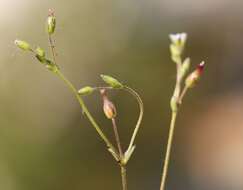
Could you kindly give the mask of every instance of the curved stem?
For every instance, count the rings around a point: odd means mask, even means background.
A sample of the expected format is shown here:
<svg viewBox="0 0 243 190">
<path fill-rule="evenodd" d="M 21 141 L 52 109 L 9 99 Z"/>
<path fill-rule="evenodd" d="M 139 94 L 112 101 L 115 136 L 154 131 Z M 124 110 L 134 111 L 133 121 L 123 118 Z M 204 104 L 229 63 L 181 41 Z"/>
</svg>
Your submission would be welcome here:
<svg viewBox="0 0 243 190">
<path fill-rule="evenodd" d="M 137 101 L 138 102 L 140 111 L 138 119 L 132 136 L 127 150 L 130 150 L 131 149 L 133 145 L 137 134 L 140 127 L 144 112 L 144 106 L 141 98 L 137 92 L 131 88 L 127 86 L 123 86 L 123 88 L 119 88 L 105 87 L 94 87 L 94 89 L 99 89 L 116 90 L 124 90 L 130 93 Z"/>
<path fill-rule="evenodd" d="M 172 112 L 172 116 L 170 126 L 169 136 L 168 138 L 166 154 L 164 162 L 164 165 L 162 174 L 160 190 L 164 190 L 165 188 L 165 184 L 168 171 L 169 162 L 170 158 L 171 150 L 173 140 L 175 124 L 177 115 L 177 112 Z"/>
<path fill-rule="evenodd" d="M 130 150 L 131 149 L 133 145 L 137 134 L 140 127 L 144 112 L 144 108 L 142 100 L 138 93 L 129 87 L 128 86 L 124 86 L 124 90 L 128 91 L 131 94 L 135 97 L 139 105 L 140 112 L 139 115 L 135 128 L 130 141 L 129 145 L 127 150 Z"/>
<path fill-rule="evenodd" d="M 65 77 L 61 72 L 62 71 L 58 70 L 54 73 L 56 73 L 58 77 L 64 81 L 68 87 L 69 87 L 76 97 L 80 105 L 83 110 L 83 111 L 91 123 L 92 125 L 96 130 L 100 136 L 106 144 L 108 148 L 110 148 L 116 155 L 117 153 L 117 151 L 112 144 L 105 135 L 100 128 L 93 117 L 92 116 L 89 111 L 82 99 L 79 95 L 76 89 L 71 82 L 67 79 Z"/>
</svg>

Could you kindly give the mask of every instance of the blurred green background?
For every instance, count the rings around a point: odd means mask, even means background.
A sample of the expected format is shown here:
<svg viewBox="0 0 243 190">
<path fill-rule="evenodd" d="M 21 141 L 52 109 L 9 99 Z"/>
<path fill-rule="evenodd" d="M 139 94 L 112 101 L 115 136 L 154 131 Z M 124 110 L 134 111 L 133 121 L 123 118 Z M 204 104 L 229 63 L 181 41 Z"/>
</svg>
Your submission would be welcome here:
<svg viewBox="0 0 243 190">
<path fill-rule="evenodd" d="M 145 104 L 145 116 L 136 141 L 137 148 L 128 165 L 128 176 L 129 190 L 158 190 L 168 131 L 170 115 L 169 100 L 174 88 L 175 78 L 175 65 L 170 59 L 168 33 L 187 32 L 189 36 L 185 56 L 191 56 L 194 68 L 202 59 L 206 62 L 206 69 L 200 84 L 187 95 L 178 119 L 167 185 L 167 189 L 190 190 L 243 190 L 243 95 L 242 91 L 243 69 L 242 39 L 243 25 L 242 1 L 232 0 L 115 0 L 72 0 L 66 1 L 62 0 L 0 0 L 0 181 L 0 189 L 9 190 L 40 190 L 121 189 L 120 174 L 119 169 L 102 142 L 86 118 L 82 116 L 80 108 L 74 96 L 60 80 L 29 55 L 18 50 L 12 41 L 19 38 L 48 49 L 48 43 L 45 31 L 45 22 L 49 8 L 54 8 L 57 19 L 57 29 L 54 37 L 58 55 L 58 62 L 63 72 L 78 88 L 87 85 L 101 85 L 100 73 L 114 76 L 139 92 Z M 138 108 L 133 98 L 122 92 L 110 93 L 111 99 L 115 102 L 118 112 L 118 125 L 124 147 L 127 145 L 137 118 Z M 103 115 L 101 98 L 97 94 L 84 98 L 91 111 L 108 136 L 113 138 L 111 124 Z"/>
</svg>

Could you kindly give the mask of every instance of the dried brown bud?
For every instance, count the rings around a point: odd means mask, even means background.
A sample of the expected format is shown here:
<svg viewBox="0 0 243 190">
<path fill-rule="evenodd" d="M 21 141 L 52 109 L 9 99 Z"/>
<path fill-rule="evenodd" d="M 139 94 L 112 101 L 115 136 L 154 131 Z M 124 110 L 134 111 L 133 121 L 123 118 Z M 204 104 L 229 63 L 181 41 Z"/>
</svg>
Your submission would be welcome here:
<svg viewBox="0 0 243 190">
<path fill-rule="evenodd" d="M 105 89 L 101 89 L 100 91 L 103 101 L 103 110 L 107 118 L 110 119 L 115 118 L 116 114 L 116 109 L 113 103 L 109 100 L 107 96 L 106 91 Z"/>
</svg>

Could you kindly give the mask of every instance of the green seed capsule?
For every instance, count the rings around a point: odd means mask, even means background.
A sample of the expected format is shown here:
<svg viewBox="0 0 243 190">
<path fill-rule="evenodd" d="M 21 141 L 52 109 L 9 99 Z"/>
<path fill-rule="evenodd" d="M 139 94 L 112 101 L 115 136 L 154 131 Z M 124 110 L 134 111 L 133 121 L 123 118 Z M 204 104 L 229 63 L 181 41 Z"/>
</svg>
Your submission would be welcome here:
<svg viewBox="0 0 243 190">
<path fill-rule="evenodd" d="M 16 46 L 23 50 L 28 51 L 32 51 L 32 50 L 29 43 L 26 42 L 21 40 L 15 40 L 15 42 L 13 42 L 17 45 Z"/>
<path fill-rule="evenodd" d="M 110 76 L 106 75 L 101 75 L 102 80 L 110 86 L 114 88 L 123 88 L 123 84 L 122 84 L 116 79 Z"/>
<path fill-rule="evenodd" d="M 93 88 L 89 86 L 86 86 L 82 88 L 78 91 L 79 96 L 80 95 L 87 95 L 91 94 L 94 90 Z"/>
</svg>

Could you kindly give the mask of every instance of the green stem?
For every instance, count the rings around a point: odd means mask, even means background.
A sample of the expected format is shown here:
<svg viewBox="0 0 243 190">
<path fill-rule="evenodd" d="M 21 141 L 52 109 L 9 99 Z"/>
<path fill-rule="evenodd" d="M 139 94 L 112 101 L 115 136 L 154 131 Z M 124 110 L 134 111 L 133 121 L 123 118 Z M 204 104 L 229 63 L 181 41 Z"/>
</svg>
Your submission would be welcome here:
<svg viewBox="0 0 243 190">
<path fill-rule="evenodd" d="M 168 173 L 168 169 L 170 158 L 171 151 L 173 139 L 174 134 L 175 124 L 177 116 L 177 112 L 172 112 L 171 122 L 170 124 L 169 135 L 167 145 L 166 154 L 164 162 L 164 165 L 162 173 L 161 183 L 160 190 L 164 190 L 165 189 L 165 185 L 166 179 Z"/>
<path fill-rule="evenodd" d="M 126 170 L 126 166 L 124 165 L 119 166 L 121 167 L 121 172 L 122 182 L 122 186 L 123 190 L 127 190 L 128 189 L 127 184 L 127 179 Z"/>
<path fill-rule="evenodd" d="M 58 70 L 55 72 L 60 79 L 62 79 L 74 94 L 76 97 L 83 111 L 91 123 L 92 125 L 95 129 L 106 144 L 108 148 L 112 150 L 116 155 L 117 153 L 117 151 L 112 144 L 108 139 L 104 133 L 102 131 L 90 113 L 84 102 L 78 93 L 76 89 L 71 82 L 67 79 L 65 77 L 61 72 L 62 71 Z"/>
<path fill-rule="evenodd" d="M 179 96 L 178 103 L 181 104 L 182 104 L 182 99 L 183 99 L 185 95 L 188 90 L 188 88 L 189 87 L 185 86 L 182 91 L 181 95 Z"/>
<path fill-rule="evenodd" d="M 139 115 L 135 128 L 130 141 L 129 145 L 127 150 L 130 150 L 131 149 L 133 145 L 137 134 L 141 124 L 144 112 L 144 108 L 142 100 L 137 92 L 130 88 L 131 87 L 125 86 L 124 85 L 124 90 L 128 91 L 131 94 L 135 97 L 139 105 L 140 112 Z"/>
<path fill-rule="evenodd" d="M 126 170 L 126 166 L 122 161 L 124 156 L 123 153 L 120 139 L 117 126 L 116 123 L 116 122 L 115 118 L 112 118 L 112 124 L 114 132 L 115 137 L 119 152 L 120 160 L 122 162 L 118 163 L 120 164 L 121 172 L 122 184 L 122 188 L 123 190 L 127 190 L 127 183 Z"/>
</svg>

